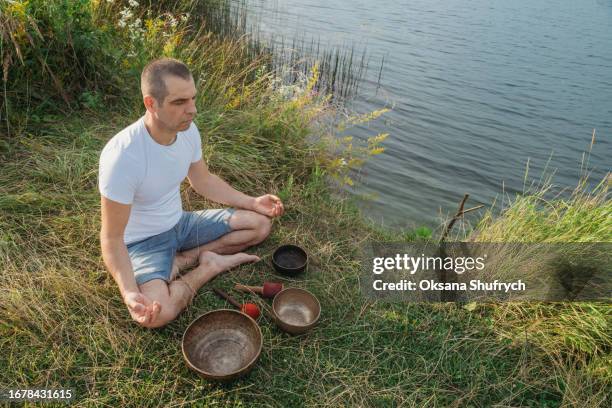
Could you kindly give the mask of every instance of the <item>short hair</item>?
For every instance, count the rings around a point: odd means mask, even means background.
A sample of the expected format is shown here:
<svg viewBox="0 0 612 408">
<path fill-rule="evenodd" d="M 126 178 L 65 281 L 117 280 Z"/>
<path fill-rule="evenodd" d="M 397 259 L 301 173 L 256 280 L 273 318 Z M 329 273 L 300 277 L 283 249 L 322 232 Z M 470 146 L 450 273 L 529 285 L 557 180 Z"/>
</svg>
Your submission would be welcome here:
<svg viewBox="0 0 612 408">
<path fill-rule="evenodd" d="M 165 98 L 169 94 L 164 79 L 166 76 L 173 75 L 188 80 L 193 77 L 188 67 L 182 62 L 173 58 L 161 58 L 149 62 L 144 68 L 141 75 L 141 89 L 144 98 L 145 92 L 151 95 L 156 99 L 161 106 Z"/>
</svg>

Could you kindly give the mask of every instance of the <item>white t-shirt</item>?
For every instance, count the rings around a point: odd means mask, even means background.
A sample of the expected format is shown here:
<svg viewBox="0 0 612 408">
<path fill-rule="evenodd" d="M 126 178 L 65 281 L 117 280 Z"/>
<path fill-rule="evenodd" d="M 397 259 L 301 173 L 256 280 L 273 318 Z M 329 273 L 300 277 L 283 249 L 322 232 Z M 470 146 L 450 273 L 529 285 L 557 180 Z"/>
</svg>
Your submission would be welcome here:
<svg viewBox="0 0 612 408">
<path fill-rule="evenodd" d="M 152 138 L 145 126 L 143 116 L 110 139 L 101 152 L 99 166 L 99 189 L 101 194 L 107 198 L 120 203 L 132 205 L 128 222 L 124 235 L 124 241 L 126 245 L 169 230 L 175 226 L 181 218 L 183 209 L 180 193 L 180 185 L 187 175 L 190 164 L 202 158 L 200 133 L 193 122 L 186 131 L 178 132 L 175 141 L 170 145 L 161 145 Z"/>
</svg>

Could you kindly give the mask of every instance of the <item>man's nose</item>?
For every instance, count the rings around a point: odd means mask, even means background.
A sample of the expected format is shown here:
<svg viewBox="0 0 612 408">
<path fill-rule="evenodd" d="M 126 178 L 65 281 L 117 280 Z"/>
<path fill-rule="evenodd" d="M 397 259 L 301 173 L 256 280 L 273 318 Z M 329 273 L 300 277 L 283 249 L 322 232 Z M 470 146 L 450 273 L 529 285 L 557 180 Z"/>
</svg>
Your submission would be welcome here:
<svg viewBox="0 0 612 408">
<path fill-rule="evenodd" d="M 197 109 L 196 106 L 195 101 L 192 101 L 187 108 L 187 110 L 186 112 L 191 115 L 195 115 L 197 113 Z"/>
</svg>

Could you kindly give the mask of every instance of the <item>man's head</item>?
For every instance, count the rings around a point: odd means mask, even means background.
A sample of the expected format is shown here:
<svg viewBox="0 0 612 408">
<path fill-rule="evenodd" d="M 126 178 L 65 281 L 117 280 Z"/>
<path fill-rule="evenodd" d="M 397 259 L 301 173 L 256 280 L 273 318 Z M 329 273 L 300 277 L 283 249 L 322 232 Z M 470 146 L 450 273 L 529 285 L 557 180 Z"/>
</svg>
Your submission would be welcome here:
<svg viewBox="0 0 612 408">
<path fill-rule="evenodd" d="M 162 58 L 151 62 L 144 68 L 141 77 L 141 88 L 143 96 L 143 101 L 147 110 L 159 126 L 171 131 L 182 131 L 188 129 L 197 111 L 195 105 L 196 88 L 193 77 L 187 66 L 178 60 L 170 58 Z"/>
</svg>

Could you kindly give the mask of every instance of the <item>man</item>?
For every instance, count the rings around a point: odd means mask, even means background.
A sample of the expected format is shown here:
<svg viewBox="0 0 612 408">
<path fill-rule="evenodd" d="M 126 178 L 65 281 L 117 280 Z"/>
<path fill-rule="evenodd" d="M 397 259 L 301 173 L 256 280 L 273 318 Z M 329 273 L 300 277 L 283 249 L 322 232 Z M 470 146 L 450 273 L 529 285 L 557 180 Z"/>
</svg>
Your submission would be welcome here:
<svg viewBox="0 0 612 408">
<path fill-rule="evenodd" d="M 283 215 L 283 205 L 279 197 L 269 194 L 258 197 L 250 197 L 234 189 L 219 177 L 210 173 L 202 157 L 200 135 L 193 121 L 196 114 L 196 87 L 189 69 L 179 60 L 165 58 L 150 62 L 142 72 L 141 87 L 146 114 L 111 138 L 101 153 L 99 169 L 99 187 L 101 195 L 101 230 L 100 237 L 103 261 L 117 283 L 124 301 L 133 319 L 144 327 L 152 328 L 164 326 L 171 321 L 188 305 L 199 288 L 220 273 L 246 262 L 257 262 L 259 257 L 239 252 L 264 240 L 271 230 L 271 218 Z M 197 193 L 211 200 L 235 208 L 189 212 L 183 211 L 179 186 L 186 176 Z M 181 276 L 178 271 L 196 264 L 196 268 Z"/>
</svg>

